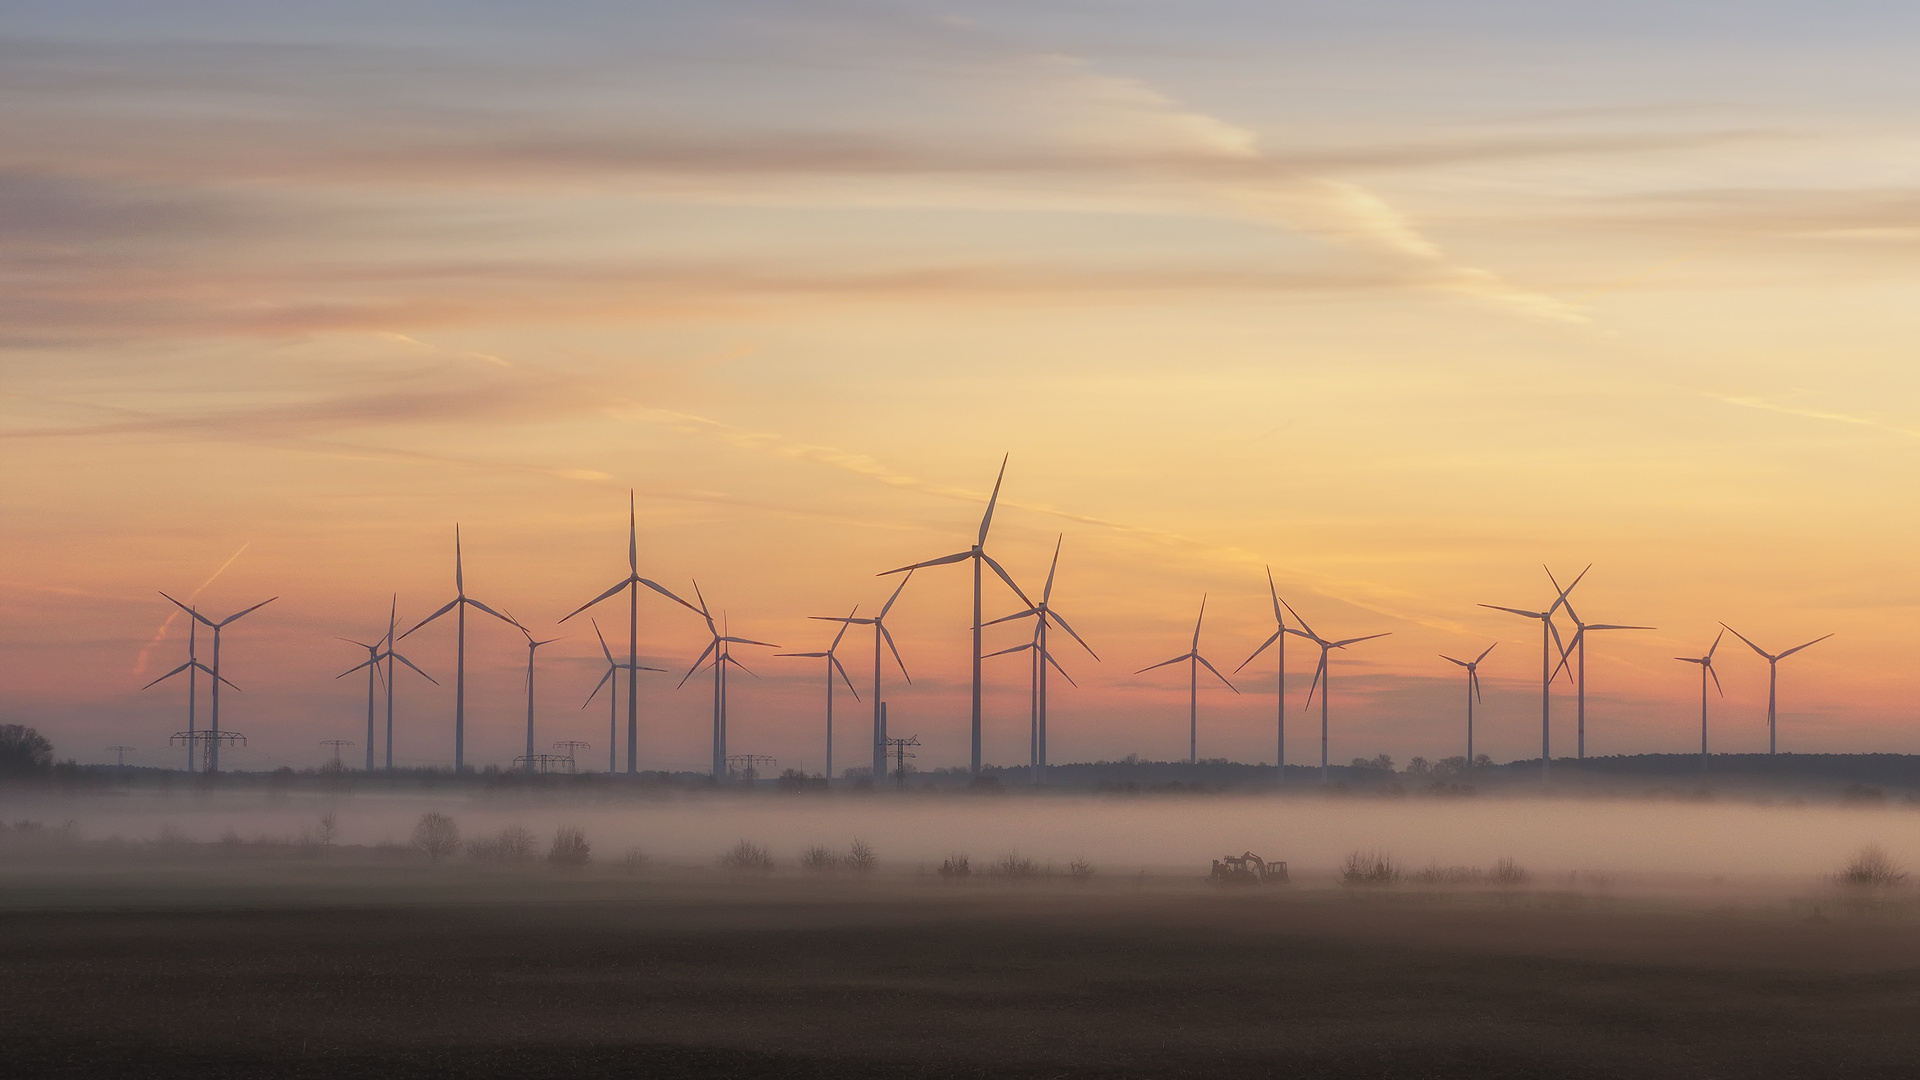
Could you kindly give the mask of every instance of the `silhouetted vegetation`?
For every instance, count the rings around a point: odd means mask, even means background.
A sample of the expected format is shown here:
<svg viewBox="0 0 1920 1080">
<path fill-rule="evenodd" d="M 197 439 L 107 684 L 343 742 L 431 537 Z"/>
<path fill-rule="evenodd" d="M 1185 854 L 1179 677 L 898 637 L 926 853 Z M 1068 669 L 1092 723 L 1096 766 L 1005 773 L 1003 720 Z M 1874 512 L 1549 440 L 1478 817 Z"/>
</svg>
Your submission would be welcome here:
<svg viewBox="0 0 1920 1080">
<path fill-rule="evenodd" d="M 771 854 L 766 848 L 743 839 L 721 856 L 719 861 L 721 866 L 730 870 L 751 871 L 771 871 L 775 865 Z"/>
<path fill-rule="evenodd" d="M 412 835 L 411 846 L 425 853 L 434 861 L 458 853 L 461 845 L 460 832 L 454 818 L 437 811 L 430 811 L 420 816 Z M 233 833 L 233 842 L 239 843 L 238 834 Z"/>
<path fill-rule="evenodd" d="M 1908 875 L 1897 867 L 1883 849 L 1875 845 L 1867 845 L 1858 851 L 1835 876 L 1836 882 L 1842 885 L 1857 887 L 1887 887 L 1897 885 L 1905 881 Z"/>
<path fill-rule="evenodd" d="M 940 876 L 948 878 L 964 878 L 971 875 L 970 860 L 968 855 L 963 853 L 949 855 L 944 861 L 938 871 Z"/>
<path fill-rule="evenodd" d="M 1398 882 L 1402 873 L 1386 853 L 1370 850 L 1364 851 L 1356 850 L 1347 856 L 1343 866 L 1342 883 L 1349 886 L 1384 886 Z"/>
<path fill-rule="evenodd" d="M 538 840 L 531 831 L 519 825 L 506 826 L 497 836 L 471 839 L 466 843 L 466 851 L 469 857 L 477 860 L 504 863 L 526 862 L 533 858 Z"/>
<path fill-rule="evenodd" d="M 565 867 L 582 867 L 588 864 L 591 858 L 591 848 L 583 830 L 577 827 L 562 825 L 556 831 L 548 852 L 548 861 L 553 865 Z"/>
<path fill-rule="evenodd" d="M 14 777 L 46 774 L 53 768 L 53 745 L 34 728 L 19 724 L 0 724 L 0 777 Z"/>
</svg>

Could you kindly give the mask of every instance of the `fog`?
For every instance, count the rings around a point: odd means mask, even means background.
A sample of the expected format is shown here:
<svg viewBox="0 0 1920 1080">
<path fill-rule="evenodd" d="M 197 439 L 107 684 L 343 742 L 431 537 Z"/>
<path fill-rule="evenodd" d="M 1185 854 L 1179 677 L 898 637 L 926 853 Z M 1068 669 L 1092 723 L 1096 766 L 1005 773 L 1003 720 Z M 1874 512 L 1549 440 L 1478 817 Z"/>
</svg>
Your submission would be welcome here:
<svg viewBox="0 0 1920 1080">
<path fill-rule="evenodd" d="M 1356 848 L 1384 851 L 1409 872 L 1432 864 L 1488 867 L 1501 856 L 1516 859 L 1544 883 L 1576 873 L 1630 881 L 1809 878 L 1830 873 L 1863 844 L 1879 844 L 1902 866 L 1920 865 L 1920 838 L 1912 827 L 1914 810 L 1893 806 L 1587 798 L 1368 798 L 1319 795 L 1124 797 L 1049 795 L 780 796 L 685 792 L 657 799 L 536 797 L 523 793 L 133 793 L 107 796 L 15 793 L 0 800 L 0 819 L 74 825 L 83 839 L 288 840 L 314 829 L 322 813 L 334 814 L 337 845 L 406 845 L 419 815 L 433 809 L 453 816 L 468 839 L 520 824 L 545 839 L 561 824 L 584 828 L 598 862 L 617 860 L 636 850 L 657 867 L 711 867 L 724 850 L 743 839 L 769 848 L 781 869 L 792 869 L 808 845 L 844 846 L 857 837 L 877 849 L 883 871 L 916 871 L 963 852 L 979 864 L 1013 853 L 1064 868 L 1071 859 L 1089 859 L 1101 874 L 1205 872 L 1212 858 L 1245 850 L 1289 862 L 1297 878 L 1330 875 Z"/>
</svg>

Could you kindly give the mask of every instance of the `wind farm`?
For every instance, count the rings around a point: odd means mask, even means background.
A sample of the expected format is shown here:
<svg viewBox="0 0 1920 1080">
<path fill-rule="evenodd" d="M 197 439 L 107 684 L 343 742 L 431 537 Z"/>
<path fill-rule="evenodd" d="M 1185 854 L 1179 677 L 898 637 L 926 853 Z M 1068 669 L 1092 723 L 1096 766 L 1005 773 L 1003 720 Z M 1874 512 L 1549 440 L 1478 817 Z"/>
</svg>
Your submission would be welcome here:
<svg viewBox="0 0 1920 1080">
<path fill-rule="evenodd" d="M 11 4 L 0 39 L 0 837 L 0 993 L 10 1077 L 738 1077 L 979 1079 L 1906 1077 L 1920 1051 L 1908 1014 L 1920 990 L 1920 558 L 1920 380 L 1913 372 L 1920 8 L 1896 4 L 966 4 L 131 4 Z"/>
</svg>

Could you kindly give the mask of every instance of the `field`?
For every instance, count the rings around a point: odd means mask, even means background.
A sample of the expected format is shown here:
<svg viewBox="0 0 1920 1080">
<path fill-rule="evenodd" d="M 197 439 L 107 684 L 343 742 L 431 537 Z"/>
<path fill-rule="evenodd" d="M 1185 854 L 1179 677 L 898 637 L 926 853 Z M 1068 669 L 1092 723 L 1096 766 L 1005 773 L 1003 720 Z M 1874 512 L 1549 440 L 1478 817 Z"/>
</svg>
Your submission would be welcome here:
<svg viewBox="0 0 1920 1080">
<path fill-rule="evenodd" d="M 867 874 L 731 873 L 712 866 L 495 866 L 377 849 L 199 845 L 119 855 L 11 848 L 0 882 L 0 1009 L 11 1076 L 361 1076 L 1214 1077 L 1910 1076 L 1920 1043 L 1920 913 L 1904 888 L 1859 893 L 1811 883 L 1636 890 L 1575 879 L 1513 887 L 1342 887 L 1329 873 L 1300 873 L 1292 886 L 1222 891 L 1190 875 L 1121 874 L 953 880 L 906 867 Z"/>
</svg>

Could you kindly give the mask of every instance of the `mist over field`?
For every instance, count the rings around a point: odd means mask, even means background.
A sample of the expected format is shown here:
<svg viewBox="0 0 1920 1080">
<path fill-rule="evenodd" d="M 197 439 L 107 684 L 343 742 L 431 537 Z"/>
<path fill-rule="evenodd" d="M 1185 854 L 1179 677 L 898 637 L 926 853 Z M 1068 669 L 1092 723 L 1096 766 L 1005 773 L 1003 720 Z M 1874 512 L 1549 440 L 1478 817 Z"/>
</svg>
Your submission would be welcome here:
<svg viewBox="0 0 1920 1080">
<path fill-rule="evenodd" d="M 781 870 L 793 870 L 806 847 L 864 841 L 876 848 L 883 872 L 926 871 L 954 853 L 968 853 L 977 864 L 1013 853 L 1064 869 L 1074 858 L 1091 861 L 1100 873 L 1205 874 L 1211 859 L 1247 850 L 1287 862 L 1304 881 L 1333 875 L 1352 850 L 1379 850 L 1410 871 L 1432 864 L 1488 867 L 1501 858 L 1515 858 L 1546 884 L 1570 874 L 1605 876 L 1614 887 L 1729 879 L 1803 881 L 1830 874 L 1862 845 L 1877 844 L 1902 865 L 1920 865 L 1920 836 L 1914 810 L 1899 804 L 1861 807 L 1788 801 L 1500 796 L 1469 798 L 1327 796 L 1316 792 L 1277 796 L 925 795 L 801 796 L 682 793 L 651 799 L 608 799 L 527 794 L 227 793 L 10 796 L 0 800 L 0 817 L 73 824 L 84 839 L 216 841 L 296 838 L 332 812 L 338 845 L 407 845 L 418 817 L 431 810 L 451 815 L 469 838 L 523 825 L 545 841 L 562 824 L 584 829 L 598 862 L 617 861 L 636 849 L 657 867 L 712 867 L 721 853 L 742 839 L 767 847 Z"/>
</svg>

